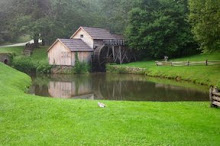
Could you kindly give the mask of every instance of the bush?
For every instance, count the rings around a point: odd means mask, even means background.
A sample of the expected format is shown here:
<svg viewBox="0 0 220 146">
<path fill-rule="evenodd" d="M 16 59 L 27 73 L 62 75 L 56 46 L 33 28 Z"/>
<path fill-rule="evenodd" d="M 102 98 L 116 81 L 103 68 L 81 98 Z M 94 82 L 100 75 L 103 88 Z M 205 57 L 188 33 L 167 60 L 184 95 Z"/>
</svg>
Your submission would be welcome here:
<svg viewBox="0 0 220 146">
<path fill-rule="evenodd" d="M 12 61 L 12 67 L 13 67 L 18 70 L 26 73 L 30 73 L 34 72 L 39 73 L 50 73 L 52 66 L 45 62 L 36 62 L 30 57 L 18 56 L 20 57 L 14 57 L 14 59 Z"/>
<path fill-rule="evenodd" d="M 73 68 L 73 73 L 79 74 L 82 73 L 86 73 L 90 72 L 91 67 L 90 66 L 90 65 L 84 62 L 80 63 L 82 62 L 76 61 L 75 66 Z"/>
<path fill-rule="evenodd" d="M 32 72 L 36 72 L 36 68 L 30 57 L 15 57 L 12 61 L 12 66 L 16 69 L 23 72 L 28 73 Z"/>
<path fill-rule="evenodd" d="M 36 69 L 37 73 L 43 73 L 47 74 L 51 73 L 52 66 L 47 63 L 38 63 L 40 64 L 36 65 L 37 68 Z"/>
<path fill-rule="evenodd" d="M 75 66 L 73 68 L 73 73 L 78 74 L 82 73 L 86 73 L 90 72 L 91 68 L 90 65 L 84 62 L 80 62 L 78 58 L 78 54 L 76 51 L 75 56 L 75 60 L 76 58 L 75 62 Z"/>
</svg>

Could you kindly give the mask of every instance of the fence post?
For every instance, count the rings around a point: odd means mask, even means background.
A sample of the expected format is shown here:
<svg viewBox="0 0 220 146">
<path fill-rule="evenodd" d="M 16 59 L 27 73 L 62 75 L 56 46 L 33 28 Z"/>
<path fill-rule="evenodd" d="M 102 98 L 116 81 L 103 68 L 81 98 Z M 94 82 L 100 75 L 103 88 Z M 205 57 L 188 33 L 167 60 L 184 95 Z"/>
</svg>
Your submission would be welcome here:
<svg viewBox="0 0 220 146">
<path fill-rule="evenodd" d="M 208 60 L 206 60 L 205 64 L 206 62 L 206 66 L 208 66 Z"/>
</svg>

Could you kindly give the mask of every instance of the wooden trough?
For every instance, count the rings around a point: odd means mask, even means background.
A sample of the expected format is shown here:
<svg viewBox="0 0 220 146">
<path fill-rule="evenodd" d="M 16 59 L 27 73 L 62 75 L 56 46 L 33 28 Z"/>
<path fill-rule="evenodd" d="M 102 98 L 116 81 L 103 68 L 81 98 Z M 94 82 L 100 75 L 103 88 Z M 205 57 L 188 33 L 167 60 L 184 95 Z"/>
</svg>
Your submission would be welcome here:
<svg viewBox="0 0 220 146">
<path fill-rule="evenodd" d="M 211 107 L 220 107 L 220 93 L 218 89 L 216 88 L 210 87 L 209 94 L 211 103 Z"/>
</svg>

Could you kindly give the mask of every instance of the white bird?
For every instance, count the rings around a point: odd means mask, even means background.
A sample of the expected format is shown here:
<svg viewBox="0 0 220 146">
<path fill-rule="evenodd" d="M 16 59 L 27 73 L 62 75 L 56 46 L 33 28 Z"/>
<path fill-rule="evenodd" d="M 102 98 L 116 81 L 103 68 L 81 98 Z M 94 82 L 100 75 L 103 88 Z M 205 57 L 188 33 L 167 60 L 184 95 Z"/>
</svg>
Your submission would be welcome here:
<svg viewBox="0 0 220 146">
<path fill-rule="evenodd" d="M 107 106 L 103 103 L 98 102 L 98 106 L 102 108 L 106 107 Z"/>
</svg>

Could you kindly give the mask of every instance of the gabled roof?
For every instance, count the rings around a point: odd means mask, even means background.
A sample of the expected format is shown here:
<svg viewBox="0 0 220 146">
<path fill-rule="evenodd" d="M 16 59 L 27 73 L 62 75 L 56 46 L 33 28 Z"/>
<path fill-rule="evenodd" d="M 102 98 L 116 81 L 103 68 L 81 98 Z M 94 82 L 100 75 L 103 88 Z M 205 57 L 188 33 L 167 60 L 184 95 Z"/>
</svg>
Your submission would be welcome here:
<svg viewBox="0 0 220 146">
<path fill-rule="evenodd" d="M 116 39 L 108 30 L 101 28 L 85 27 L 80 27 L 71 37 L 71 38 L 75 36 L 75 34 L 77 34 L 79 30 L 83 29 L 94 39 Z"/>
<path fill-rule="evenodd" d="M 59 41 L 64 45 L 65 45 L 66 48 L 70 49 L 71 52 L 77 51 L 82 52 L 91 52 L 94 50 L 91 48 L 84 42 L 80 39 L 57 39 L 54 43 L 48 50 L 48 51 Z"/>
</svg>

